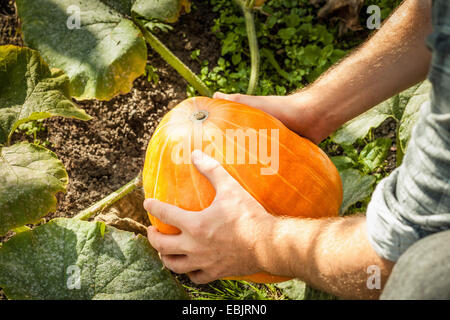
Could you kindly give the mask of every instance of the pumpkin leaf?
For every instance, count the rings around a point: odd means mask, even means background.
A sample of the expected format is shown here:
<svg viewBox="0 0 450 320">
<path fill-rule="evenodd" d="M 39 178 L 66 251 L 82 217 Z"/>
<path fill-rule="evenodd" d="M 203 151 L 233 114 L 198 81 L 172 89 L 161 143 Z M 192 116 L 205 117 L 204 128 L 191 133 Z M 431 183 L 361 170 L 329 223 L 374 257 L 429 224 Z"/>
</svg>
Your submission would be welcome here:
<svg viewBox="0 0 450 320">
<path fill-rule="evenodd" d="M 355 169 L 347 169 L 339 172 L 340 174 L 343 185 L 343 201 L 340 210 L 341 215 L 345 214 L 348 208 L 355 203 L 364 199 L 371 195 L 376 179 L 374 176 L 368 175 L 364 175 L 359 171 Z"/>
<path fill-rule="evenodd" d="M 335 165 L 339 172 L 344 170 L 350 168 L 354 167 L 355 165 L 354 161 L 349 157 L 345 156 L 334 156 L 330 158 L 334 165 Z"/>
<path fill-rule="evenodd" d="M 131 10 L 133 15 L 144 18 L 148 20 L 155 19 L 163 22 L 172 23 L 177 21 L 183 10 L 188 13 L 190 12 L 190 4 L 189 0 L 136 0 L 133 5 Z"/>
<path fill-rule="evenodd" d="M 70 79 L 70 94 L 78 99 L 93 99 L 108 100 L 118 94 L 129 92 L 135 79 L 144 73 L 147 59 L 147 50 L 145 41 L 138 27 L 113 8 L 110 4 L 115 3 L 115 8 L 121 8 L 125 11 L 130 6 L 124 1 L 79 0 L 75 2 L 71 0 L 16 0 L 17 11 L 22 24 L 22 32 L 25 43 L 31 47 L 38 50 L 50 66 L 64 70 Z"/>
<path fill-rule="evenodd" d="M 403 153 L 405 153 L 407 145 L 411 135 L 412 129 L 416 122 L 419 116 L 419 111 L 421 107 L 424 103 L 430 103 L 431 82 L 425 81 L 417 87 L 408 101 L 404 109 L 398 131 L 399 140 L 400 144 L 398 147 L 402 148 Z"/>
<path fill-rule="evenodd" d="M 21 143 L 8 147 L 0 147 L 0 235 L 4 234 L 10 229 L 23 226 L 25 224 L 38 222 L 44 216 L 49 212 L 56 210 L 56 192 L 65 192 L 68 181 L 67 173 L 61 161 L 57 159 L 56 155 L 43 147 L 37 145 L 26 143 Z"/>
<path fill-rule="evenodd" d="M 275 286 L 279 288 L 285 297 L 286 297 L 291 300 L 304 300 L 305 298 L 306 289 L 307 285 L 303 282 L 297 279 L 291 279 L 293 280 L 283 281 L 285 282 L 276 283 Z"/>
<path fill-rule="evenodd" d="M 6 242 L 0 250 L 0 285 L 9 299 L 75 299 L 79 300 L 94 299 L 186 299 L 187 295 L 180 285 L 163 266 L 156 251 L 150 246 L 147 239 L 142 236 L 110 227 L 101 222 L 89 222 L 72 219 L 57 218 L 30 231 L 22 232 Z"/>
<path fill-rule="evenodd" d="M 10 45 L 0 46 L 0 144 L 7 142 L 12 134 L 19 125 L 28 121 L 47 118 L 53 116 L 61 116 L 75 118 L 88 121 L 91 117 L 78 107 L 71 100 L 68 87 L 69 83 L 68 77 L 59 70 L 55 70 L 51 71 L 48 66 L 41 58 L 38 52 L 30 49 Z"/>
<path fill-rule="evenodd" d="M 428 80 L 415 85 L 395 96 L 383 102 L 371 109 L 346 123 L 339 129 L 331 135 L 331 139 L 336 143 L 341 144 L 353 144 L 356 140 L 364 138 L 371 128 L 377 128 L 382 122 L 391 117 L 395 119 L 399 122 L 403 138 L 405 146 L 410 135 L 411 129 L 417 118 L 417 112 L 421 105 L 429 99 L 429 93 L 431 89 L 431 84 Z M 406 123 L 402 125 L 403 121 Z"/>
<path fill-rule="evenodd" d="M 131 14 L 131 9 L 133 5 L 133 3 L 137 0 L 99 0 L 101 1 L 108 6 L 112 8 L 124 16 L 130 16 Z"/>
<path fill-rule="evenodd" d="M 363 139 L 367 134 L 371 128 L 375 128 L 379 126 L 384 121 L 388 118 L 392 116 L 393 111 L 391 101 L 387 100 L 373 108 L 353 119 L 347 122 L 339 129 L 331 135 L 331 140 L 339 144 L 352 144 L 359 139 Z"/>
<path fill-rule="evenodd" d="M 388 155 L 390 147 L 392 143 L 392 140 L 388 138 L 379 138 L 369 143 L 364 147 L 359 156 L 364 165 L 368 170 L 366 171 L 371 172 L 377 169 L 386 159 Z"/>
<path fill-rule="evenodd" d="M 297 279 L 293 279 L 291 280 L 275 284 L 286 297 L 291 300 L 333 300 L 337 299 L 335 296 L 325 292 L 316 289 Z"/>
</svg>

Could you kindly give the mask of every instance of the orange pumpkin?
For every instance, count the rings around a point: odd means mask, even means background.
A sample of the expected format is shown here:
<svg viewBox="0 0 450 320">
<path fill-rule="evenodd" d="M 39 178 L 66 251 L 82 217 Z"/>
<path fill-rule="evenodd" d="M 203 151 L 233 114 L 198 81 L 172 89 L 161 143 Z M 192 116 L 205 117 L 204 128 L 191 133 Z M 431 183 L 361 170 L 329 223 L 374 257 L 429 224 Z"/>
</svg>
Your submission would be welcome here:
<svg viewBox="0 0 450 320">
<path fill-rule="evenodd" d="M 301 137 L 284 126 L 279 120 L 260 110 L 238 103 L 225 100 L 202 97 L 194 97 L 181 102 L 163 118 L 149 142 L 143 172 L 143 184 L 146 198 L 154 198 L 190 211 L 200 211 L 209 206 L 215 197 L 215 190 L 208 180 L 200 174 L 190 160 L 191 152 L 196 149 L 200 149 L 221 163 L 228 172 L 271 214 L 278 215 L 314 218 L 337 216 L 343 197 L 342 185 L 338 171 L 324 152 L 309 140 Z M 227 279 L 239 279 L 267 283 L 284 281 L 289 279 L 262 273 L 242 277 L 231 277 Z M 161 233 L 174 234 L 181 232 L 176 228 L 163 223 L 149 213 L 151 222 Z"/>
</svg>

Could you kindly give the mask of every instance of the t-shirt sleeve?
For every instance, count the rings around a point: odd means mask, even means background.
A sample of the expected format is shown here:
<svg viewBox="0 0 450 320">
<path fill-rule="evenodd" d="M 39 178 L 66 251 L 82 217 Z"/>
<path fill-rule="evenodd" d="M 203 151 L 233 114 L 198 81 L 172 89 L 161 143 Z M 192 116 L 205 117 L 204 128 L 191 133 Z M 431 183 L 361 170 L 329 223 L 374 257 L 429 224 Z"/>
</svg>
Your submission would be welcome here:
<svg viewBox="0 0 450 320">
<path fill-rule="evenodd" d="M 370 242 L 378 255 L 388 260 L 396 261 L 404 251 L 416 241 L 430 234 L 449 229 L 450 225 L 450 3 L 446 0 L 434 0 L 433 5 L 433 33 L 429 37 L 427 43 L 432 51 L 432 63 L 428 77 L 432 84 L 430 102 L 424 103 L 421 108 L 418 120 L 412 132 L 403 163 L 386 178 L 382 180 L 376 188 L 367 209 L 367 229 Z"/>
</svg>

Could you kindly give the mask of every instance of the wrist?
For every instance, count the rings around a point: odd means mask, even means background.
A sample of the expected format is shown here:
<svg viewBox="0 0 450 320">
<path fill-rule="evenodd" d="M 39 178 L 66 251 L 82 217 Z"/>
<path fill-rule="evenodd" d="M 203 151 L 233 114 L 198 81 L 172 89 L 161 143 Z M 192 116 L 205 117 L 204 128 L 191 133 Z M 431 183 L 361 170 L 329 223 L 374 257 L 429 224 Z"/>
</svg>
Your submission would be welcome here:
<svg viewBox="0 0 450 320">
<path fill-rule="evenodd" d="M 257 229 L 254 235 L 256 235 L 256 240 L 254 244 L 253 253 L 254 254 L 253 259 L 255 261 L 257 272 L 262 272 L 273 273 L 274 269 L 273 262 L 274 258 L 273 255 L 275 247 L 275 241 L 274 237 L 275 235 L 273 231 L 278 222 L 276 217 L 268 213 L 264 218 L 261 219 L 257 225 Z"/>
<path fill-rule="evenodd" d="M 264 272 L 278 276 L 293 277 L 299 277 L 292 265 L 292 261 L 298 262 L 299 256 L 293 255 L 292 247 L 290 242 L 292 238 L 292 233 L 288 230 L 292 229 L 292 225 L 288 222 L 292 219 L 286 219 L 270 215 L 265 220 L 261 222 L 258 234 L 258 240 L 255 247 L 254 254 L 255 254 L 254 258 L 259 272 Z"/>
<path fill-rule="evenodd" d="M 317 90 L 307 88 L 290 96 L 292 100 L 293 108 L 295 114 L 293 117 L 298 120 L 293 127 L 296 132 L 305 137 L 318 144 L 335 130 L 332 120 L 333 116 L 332 112 L 334 108 L 330 105 L 329 105 L 327 100 L 323 99 L 323 92 L 322 94 Z"/>
</svg>

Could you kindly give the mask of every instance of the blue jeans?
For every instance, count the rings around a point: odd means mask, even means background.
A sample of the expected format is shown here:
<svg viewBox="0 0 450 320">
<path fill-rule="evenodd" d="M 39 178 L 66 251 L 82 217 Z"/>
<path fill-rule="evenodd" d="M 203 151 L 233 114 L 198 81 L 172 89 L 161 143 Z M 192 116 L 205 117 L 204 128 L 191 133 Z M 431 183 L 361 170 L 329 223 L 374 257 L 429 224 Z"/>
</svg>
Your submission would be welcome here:
<svg viewBox="0 0 450 320">
<path fill-rule="evenodd" d="M 450 251 L 447 246 L 450 242 L 450 230 L 439 232 L 418 241 L 407 250 L 400 258 L 397 262 L 387 282 L 380 298 L 384 300 L 389 300 L 393 299 L 398 300 L 408 299 L 421 300 L 450 299 Z"/>
</svg>

